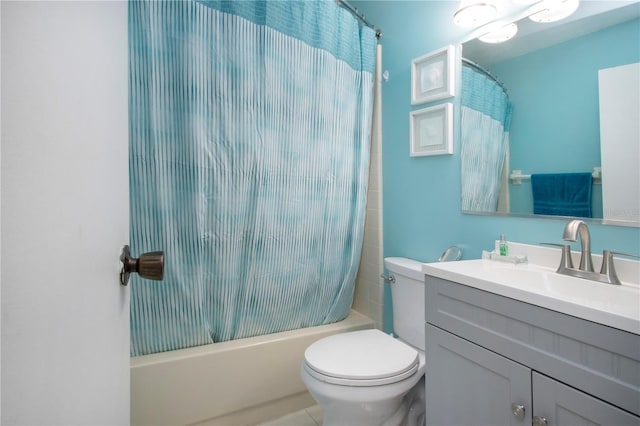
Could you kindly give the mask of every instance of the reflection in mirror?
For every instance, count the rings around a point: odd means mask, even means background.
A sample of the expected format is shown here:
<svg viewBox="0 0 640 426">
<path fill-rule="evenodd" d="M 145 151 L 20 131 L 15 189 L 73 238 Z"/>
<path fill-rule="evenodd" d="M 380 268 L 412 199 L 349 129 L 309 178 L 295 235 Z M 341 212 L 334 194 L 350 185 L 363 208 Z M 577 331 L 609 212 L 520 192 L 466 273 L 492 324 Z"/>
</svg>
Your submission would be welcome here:
<svg viewBox="0 0 640 426">
<path fill-rule="evenodd" d="M 607 81 L 616 80 L 619 67 L 640 62 L 640 2 L 582 1 L 579 8 L 594 8 L 598 13 L 589 17 L 581 16 L 567 23 L 533 24 L 526 18 L 518 22 L 519 32 L 513 39 L 501 44 L 488 44 L 473 40 L 463 45 L 462 55 L 495 77 L 494 87 L 504 86 L 513 111 L 506 107 L 496 112 L 496 101 L 483 98 L 487 92 L 495 99 L 497 89 L 482 89 L 467 93 L 469 76 L 478 74 L 490 83 L 494 80 L 476 67 L 463 66 L 461 127 L 462 159 L 462 195 L 463 211 L 470 213 L 507 213 L 520 215 L 537 214 L 604 219 L 604 223 L 640 227 L 640 175 L 638 171 L 640 159 L 640 125 L 637 118 L 640 101 L 638 66 L 630 65 L 628 83 L 619 83 L 615 89 Z M 479 137 L 477 127 L 465 121 L 465 106 L 468 102 L 485 103 L 502 122 L 502 132 L 494 131 L 493 153 L 489 154 L 485 150 L 475 151 L 471 142 Z M 509 174 L 521 170 L 521 178 L 509 179 Z M 575 198 L 576 206 L 567 202 L 567 196 Z M 618 119 L 613 125 L 607 115 Z M 631 97 L 623 102 L 622 95 Z M 501 194 L 494 199 L 494 192 Z"/>
</svg>

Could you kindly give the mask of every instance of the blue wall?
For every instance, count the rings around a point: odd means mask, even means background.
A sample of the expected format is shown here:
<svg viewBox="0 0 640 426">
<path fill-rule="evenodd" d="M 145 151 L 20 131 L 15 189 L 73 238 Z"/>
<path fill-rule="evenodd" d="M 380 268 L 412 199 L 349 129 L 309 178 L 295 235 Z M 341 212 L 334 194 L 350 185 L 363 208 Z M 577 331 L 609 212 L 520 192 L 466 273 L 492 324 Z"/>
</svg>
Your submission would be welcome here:
<svg viewBox="0 0 640 426">
<path fill-rule="evenodd" d="M 514 113 L 510 132 L 511 148 L 511 169 L 519 169 L 526 173 L 583 172 L 600 165 L 598 69 L 640 62 L 640 47 L 628 40 L 640 40 L 640 20 L 635 19 L 558 45 L 487 66 L 506 87 L 514 107 Z M 511 186 L 511 211 L 515 213 L 532 213 L 533 209 L 530 180 L 519 186 Z M 602 217 L 602 185 L 594 185 L 594 217 Z M 554 64 L 552 72 L 548 64 Z M 555 155 L 541 155 L 551 152 Z"/>
<path fill-rule="evenodd" d="M 465 259 L 480 258 L 482 249 L 493 249 L 493 242 L 502 232 L 512 241 L 534 244 L 541 242 L 560 242 L 566 220 L 513 217 L 502 217 L 463 215 L 460 208 L 460 162 L 459 125 L 454 128 L 454 155 L 430 157 L 409 157 L 409 112 L 426 105 L 410 106 L 410 68 L 412 59 L 447 45 L 459 43 L 467 33 L 465 29 L 456 27 L 451 20 L 459 1 L 351 1 L 365 16 L 382 30 L 383 70 L 389 70 L 389 81 L 383 84 L 383 145 L 382 156 L 383 166 L 384 256 L 400 256 L 425 261 L 435 261 L 447 246 L 455 244 L 463 249 Z M 592 248 L 595 253 L 607 247 L 640 255 L 640 228 L 616 227 L 591 224 Z M 385 331 L 391 330 L 391 313 L 389 289 L 385 288 Z"/>
</svg>

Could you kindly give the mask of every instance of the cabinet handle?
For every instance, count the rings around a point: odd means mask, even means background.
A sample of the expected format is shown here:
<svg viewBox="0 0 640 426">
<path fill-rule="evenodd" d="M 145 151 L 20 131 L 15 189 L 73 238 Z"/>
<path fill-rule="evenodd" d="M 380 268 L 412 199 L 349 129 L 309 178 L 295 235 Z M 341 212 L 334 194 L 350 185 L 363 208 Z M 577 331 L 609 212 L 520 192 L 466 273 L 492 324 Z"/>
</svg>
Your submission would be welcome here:
<svg viewBox="0 0 640 426">
<path fill-rule="evenodd" d="M 546 418 L 537 416 L 533 416 L 532 423 L 533 426 L 548 426 L 548 421 Z"/>
<path fill-rule="evenodd" d="M 514 403 L 511 404 L 511 409 L 513 414 L 517 419 L 522 420 L 524 419 L 525 415 L 525 406 L 520 404 Z"/>
</svg>

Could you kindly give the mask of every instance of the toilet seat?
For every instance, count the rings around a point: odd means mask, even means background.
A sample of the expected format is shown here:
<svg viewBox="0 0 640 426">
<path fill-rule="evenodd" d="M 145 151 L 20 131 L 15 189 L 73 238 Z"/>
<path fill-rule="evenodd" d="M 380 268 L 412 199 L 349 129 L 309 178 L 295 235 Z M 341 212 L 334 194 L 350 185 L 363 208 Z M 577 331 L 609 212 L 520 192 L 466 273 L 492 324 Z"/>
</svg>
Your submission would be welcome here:
<svg viewBox="0 0 640 426">
<path fill-rule="evenodd" d="M 410 377 L 418 371 L 419 365 L 419 354 L 415 349 L 376 329 L 338 334 L 324 338 L 310 345 L 305 352 L 304 359 L 304 368 L 312 377 L 328 383 L 349 386 L 376 386 L 395 383 Z"/>
</svg>

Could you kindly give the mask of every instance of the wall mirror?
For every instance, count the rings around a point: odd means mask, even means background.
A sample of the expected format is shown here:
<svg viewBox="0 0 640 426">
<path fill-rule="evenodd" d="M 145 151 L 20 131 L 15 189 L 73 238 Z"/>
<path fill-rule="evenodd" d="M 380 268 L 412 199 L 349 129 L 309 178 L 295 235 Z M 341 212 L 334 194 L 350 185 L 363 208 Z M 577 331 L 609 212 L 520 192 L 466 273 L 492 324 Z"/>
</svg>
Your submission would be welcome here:
<svg viewBox="0 0 640 426">
<path fill-rule="evenodd" d="M 582 1 L 574 18 L 552 23 L 536 23 L 525 17 L 517 21 L 518 29 L 516 36 L 504 43 L 490 44 L 473 39 L 462 44 L 462 57 L 488 71 L 505 89 L 510 102 L 510 127 L 505 150 L 496 154 L 503 169 L 491 171 L 501 177 L 500 200 L 487 207 L 464 202 L 469 194 L 487 193 L 479 175 L 473 176 L 465 168 L 463 151 L 462 188 L 463 212 L 473 214 L 534 215 L 531 174 L 591 173 L 593 177 L 590 196 L 591 216 L 577 215 L 607 224 L 625 226 L 640 226 L 640 137 L 638 113 L 624 124 L 630 126 L 623 139 L 611 144 L 600 140 L 604 126 L 601 102 L 603 87 L 600 71 L 640 63 L 640 2 L 600 1 Z M 629 102 L 639 104 L 638 65 L 631 73 L 631 82 L 621 85 L 634 96 Z M 462 125 L 461 129 L 462 149 L 465 150 L 465 139 L 476 137 L 472 127 Z M 615 160 L 606 160 L 607 152 L 619 153 Z M 613 103 L 619 108 L 624 105 L 615 94 Z M 463 75 L 462 98 L 464 103 L 466 85 Z M 476 162 L 487 162 L 483 152 Z M 572 214 L 557 214 L 568 218 Z M 474 96 L 481 96 L 476 89 Z M 518 170 L 523 177 L 517 178 Z"/>
</svg>

